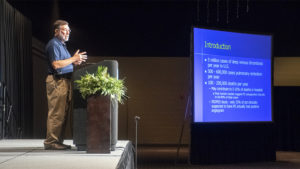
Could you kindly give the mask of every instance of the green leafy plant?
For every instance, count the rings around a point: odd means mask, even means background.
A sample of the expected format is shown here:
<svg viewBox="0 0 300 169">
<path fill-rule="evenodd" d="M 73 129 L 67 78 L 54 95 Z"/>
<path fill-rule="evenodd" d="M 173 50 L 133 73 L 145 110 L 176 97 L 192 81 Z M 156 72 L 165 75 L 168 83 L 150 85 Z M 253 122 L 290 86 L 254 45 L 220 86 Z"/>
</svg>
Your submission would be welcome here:
<svg viewBox="0 0 300 169">
<path fill-rule="evenodd" d="M 105 96 L 109 95 L 112 99 L 117 98 L 118 102 L 123 103 L 123 100 L 127 97 L 125 93 L 126 92 L 126 88 L 124 85 L 124 81 L 111 77 L 107 71 L 107 67 L 103 66 L 99 66 L 96 73 L 95 74 L 91 74 L 87 72 L 84 76 L 82 76 L 80 80 L 76 80 L 75 82 L 77 85 L 81 94 L 84 99 L 89 96 L 93 95 L 97 95 L 100 94 Z"/>
</svg>

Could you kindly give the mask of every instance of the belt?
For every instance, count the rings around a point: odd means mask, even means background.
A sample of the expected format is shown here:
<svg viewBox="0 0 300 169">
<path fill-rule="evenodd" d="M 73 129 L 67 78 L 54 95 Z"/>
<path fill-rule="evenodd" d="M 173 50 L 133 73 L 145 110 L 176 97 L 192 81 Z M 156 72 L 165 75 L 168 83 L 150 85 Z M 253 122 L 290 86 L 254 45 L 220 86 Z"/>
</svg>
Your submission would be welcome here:
<svg viewBox="0 0 300 169">
<path fill-rule="evenodd" d="M 52 73 L 48 74 L 48 75 L 52 75 L 56 78 L 59 79 L 63 79 L 61 78 L 66 79 L 72 79 L 72 73 L 60 74 L 61 75 L 57 74 L 50 74 Z"/>
</svg>

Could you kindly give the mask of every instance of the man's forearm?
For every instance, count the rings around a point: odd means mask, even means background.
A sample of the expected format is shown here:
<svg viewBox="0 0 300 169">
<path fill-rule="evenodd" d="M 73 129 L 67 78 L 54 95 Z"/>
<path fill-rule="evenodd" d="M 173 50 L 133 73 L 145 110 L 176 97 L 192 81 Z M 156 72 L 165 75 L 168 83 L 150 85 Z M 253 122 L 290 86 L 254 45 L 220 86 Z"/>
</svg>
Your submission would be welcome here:
<svg viewBox="0 0 300 169">
<path fill-rule="evenodd" d="M 53 68 L 56 69 L 62 68 L 70 64 L 71 64 L 76 61 L 73 57 L 63 60 L 61 60 L 53 61 L 52 64 Z"/>
</svg>

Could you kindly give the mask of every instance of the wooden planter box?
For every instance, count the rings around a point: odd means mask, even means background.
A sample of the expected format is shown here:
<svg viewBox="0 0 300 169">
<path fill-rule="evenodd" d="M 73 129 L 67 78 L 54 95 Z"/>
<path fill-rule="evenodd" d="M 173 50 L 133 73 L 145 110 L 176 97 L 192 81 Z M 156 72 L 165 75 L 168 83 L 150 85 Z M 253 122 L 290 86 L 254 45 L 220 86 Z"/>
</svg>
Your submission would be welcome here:
<svg viewBox="0 0 300 169">
<path fill-rule="evenodd" d="M 87 98 L 87 153 L 110 153 L 110 146 L 111 142 L 110 131 L 110 122 L 111 124 L 110 117 L 111 117 L 110 112 L 110 103 L 111 101 L 110 96 L 94 95 Z"/>
</svg>

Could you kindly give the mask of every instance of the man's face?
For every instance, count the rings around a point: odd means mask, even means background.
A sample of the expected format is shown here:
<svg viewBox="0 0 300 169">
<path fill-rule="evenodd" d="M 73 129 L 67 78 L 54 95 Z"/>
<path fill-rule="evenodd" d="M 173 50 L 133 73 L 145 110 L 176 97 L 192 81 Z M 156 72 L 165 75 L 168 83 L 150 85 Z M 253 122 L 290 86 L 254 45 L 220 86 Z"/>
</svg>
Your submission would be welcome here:
<svg viewBox="0 0 300 169">
<path fill-rule="evenodd" d="M 59 29 L 58 28 L 58 32 L 57 34 L 59 39 L 63 41 L 64 42 L 68 41 L 69 40 L 69 36 L 71 31 L 68 25 L 61 25 Z"/>
</svg>

